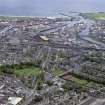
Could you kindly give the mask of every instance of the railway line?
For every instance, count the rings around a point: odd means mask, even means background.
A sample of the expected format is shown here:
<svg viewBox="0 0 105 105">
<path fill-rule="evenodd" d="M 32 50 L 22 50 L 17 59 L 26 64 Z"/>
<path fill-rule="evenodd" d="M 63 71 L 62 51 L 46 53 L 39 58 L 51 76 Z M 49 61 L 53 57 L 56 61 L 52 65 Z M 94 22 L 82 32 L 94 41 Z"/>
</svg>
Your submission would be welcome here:
<svg viewBox="0 0 105 105">
<path fill-rule="evenodd" d="M 83 46 L 76 44 L 70 44 L 72 45 L 64 44 L 49 42 L 36 42 L 32 43 L 34 42 L 30 43 L 32 42 L 28 43 L 19 43 L 19 44 L 8 42 L 0 42 L 0 45 L 4 46 L 8 46 L 10 50 L 13 46 L 17 47 L 20 46 L 18 47 L 25 46 L 33 46 L 31 47 L 40 46 L 46 46 L 54 48 L 68 49 L 72 49 L 83 50 L 90 50 L 101 51 L 105 51 L 105 49 L 103 48 L 97 48 L 93 47 Z M 1 49 L 0 50 L 1 51 L 5 51 L 7 50 L 7 48 L 4 50 L 3 48 Z"/>
</svg>

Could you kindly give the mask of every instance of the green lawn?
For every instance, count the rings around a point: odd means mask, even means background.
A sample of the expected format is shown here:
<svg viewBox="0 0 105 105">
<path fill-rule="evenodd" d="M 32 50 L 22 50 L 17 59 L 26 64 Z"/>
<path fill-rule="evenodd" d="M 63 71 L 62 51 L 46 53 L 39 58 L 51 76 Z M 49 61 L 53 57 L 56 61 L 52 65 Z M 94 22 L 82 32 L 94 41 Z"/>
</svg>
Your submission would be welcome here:
<svg viewBox="0 0 105 105">
<path fill-rule="evenodd" d="M 85 15 L 93 19 L 100 20 L 105 20 L 105 13 L 86 13 Z"/>
<path fill-rule="evenodd" d="M 63 75 L 65 72 L 63 69 L 57 68 L 53 71 L 53 73 L 56 77 L 57 76 Z"/>
<path fill-rule="evenodd" d="M 76 83 L 81 86 L 85 86 L 89 83 L 87 82 L 89 81 L 81 79 L 74 77 L 70 78 Z"/>
<path fill-rule="evenodd" d="M 21 76 L 29 76 L 33 75 L 37 76 L 41 74 L 41 72 L 40 68 L 34 67 L 28 67 L 26 68 L 20 69 L 16 69 L 15 72 L 16 75 Z"/>
</svg>

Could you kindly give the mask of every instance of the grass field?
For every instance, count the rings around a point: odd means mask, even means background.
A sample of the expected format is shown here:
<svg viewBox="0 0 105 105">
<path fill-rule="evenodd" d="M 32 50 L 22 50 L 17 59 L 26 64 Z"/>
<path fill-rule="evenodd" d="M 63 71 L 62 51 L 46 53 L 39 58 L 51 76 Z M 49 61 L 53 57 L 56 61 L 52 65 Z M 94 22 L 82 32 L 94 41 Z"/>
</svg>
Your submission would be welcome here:
<svg viewBox="0 0 105 105">
<path fill-rule="evenodd" d="M 98 20 L 105 20 L 105 13 L 86 13 L 85 15 L 93 19 Z"/>
<path fill-rule="evenodd" d="M 65 75 L 62 77 L 64 80 L 71 81 L 75 83 L 80 87 L 83 89 L 88 86 L 88 85 L 90 82 L 84 79 L 83 79 L 71 74 L 66 74 L 68 75 Z"/>
<path fill-rule="evenodd" d="M 86 86 L 89 82 L 86 80 L 81 79 L 74 77 L 73 77 L 70 79 L 79 85 L 82 86 Z"/>
<path fill-rule="evenodd" d="M 57 68 L 53 71 L 53 74 L 56 76 L 60 76 L 64 74 L 65 72 L 63 69 Z"/>
<path fill-rule="evenodd" d="M 10 74 L 18 76 L 22 76 L 20 77 L 25 76 L 33 76 L 31 75 L 36 76 L 40 76 L 42 73 L 43 71 L 39 68 L 41 67 L 39 67 L 34 64 L 24 64 L 16 65 L 18 64 L 14 65 L 4 65 L 0 66 L 0 72 L 1 76 L 3 74 Z"/>
<path fill-rule="evenodd" d="M 39 76 L 41 73 L 41 69 L 37 67 L 25 67 L 27 68 L 19 69 L 14 70 L 14 73 L 19 76 L 33 76 L 31 75 Z"/>
</svg>

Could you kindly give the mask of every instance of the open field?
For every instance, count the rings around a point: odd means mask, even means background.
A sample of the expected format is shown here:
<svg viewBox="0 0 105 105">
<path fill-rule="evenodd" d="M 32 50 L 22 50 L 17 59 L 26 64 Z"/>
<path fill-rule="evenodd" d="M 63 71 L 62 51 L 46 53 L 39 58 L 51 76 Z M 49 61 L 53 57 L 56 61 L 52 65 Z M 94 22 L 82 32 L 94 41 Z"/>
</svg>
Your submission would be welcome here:
<svg viewBox="0 0 105 105">
<path fill-rule="evenodd" d="M 73 76 L 73 75 L 68 74 L 63 76 L 62 77 L 62 78 L 68 81 L 72 81 L 79 85 L 80 87 L 87 86 L 89 82 L 87 80 Z"/>
<path fill-rule="evenodd" d="M 4 65 L 0 66 L 0 74 L 11 74 L 22 77 L 23 76 L 27 76 L 25 77 L 30 76 L 39 76 L 42 72 L 42 70 L 38 67 L 32 64 L 33 65 L 21 64 L 19 65 Z"/>
<path fill-rule="evenodd" d="M 85 13 L 84 15 L 92 19 L 97 20 L 105 20 L 105 13 Z"/>
<path fill-rule="evenodd" d="M 13 72 L 17 75 L 22 76 L 30 76 L 34 75 L 37 76 L 41 74 L 41 70 L 37 67 L 29 67 L 21 69 L 17 69 Z"/>
<path fill-rule="evenodd" d="M 63 69 L 57 68 L 53 71 L 53 74 L 56 76 L 60 76 L 64 74 L 65 72 Z"/>
<path fill-rule="evenodd" d="M 87 82 L 89 81 L 81 79 L 74 77 L 72 77 L 71 80 L 75 82 L 79 85 L 81 86 L 85 86 L 89 83 Z"/>
</svg>

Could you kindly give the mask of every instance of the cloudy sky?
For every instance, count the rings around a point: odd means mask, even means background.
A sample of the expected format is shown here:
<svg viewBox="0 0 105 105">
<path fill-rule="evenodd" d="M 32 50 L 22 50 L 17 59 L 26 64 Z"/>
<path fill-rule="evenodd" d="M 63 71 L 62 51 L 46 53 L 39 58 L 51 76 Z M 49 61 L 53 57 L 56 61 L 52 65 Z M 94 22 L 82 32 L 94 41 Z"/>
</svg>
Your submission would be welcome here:
<svg viewBox="0 0 105 105">
<path fill-rule="evenodd" d="M 39 15 L 50 14 L 48 15 L 56 13 L 60 11 L 64 12 L 69 11 L 85 11 L 83 12 L 92 11 L 105 11 L 105 0 L 0 0 L 0 14 L 7 15 Z"/>
</svg>

